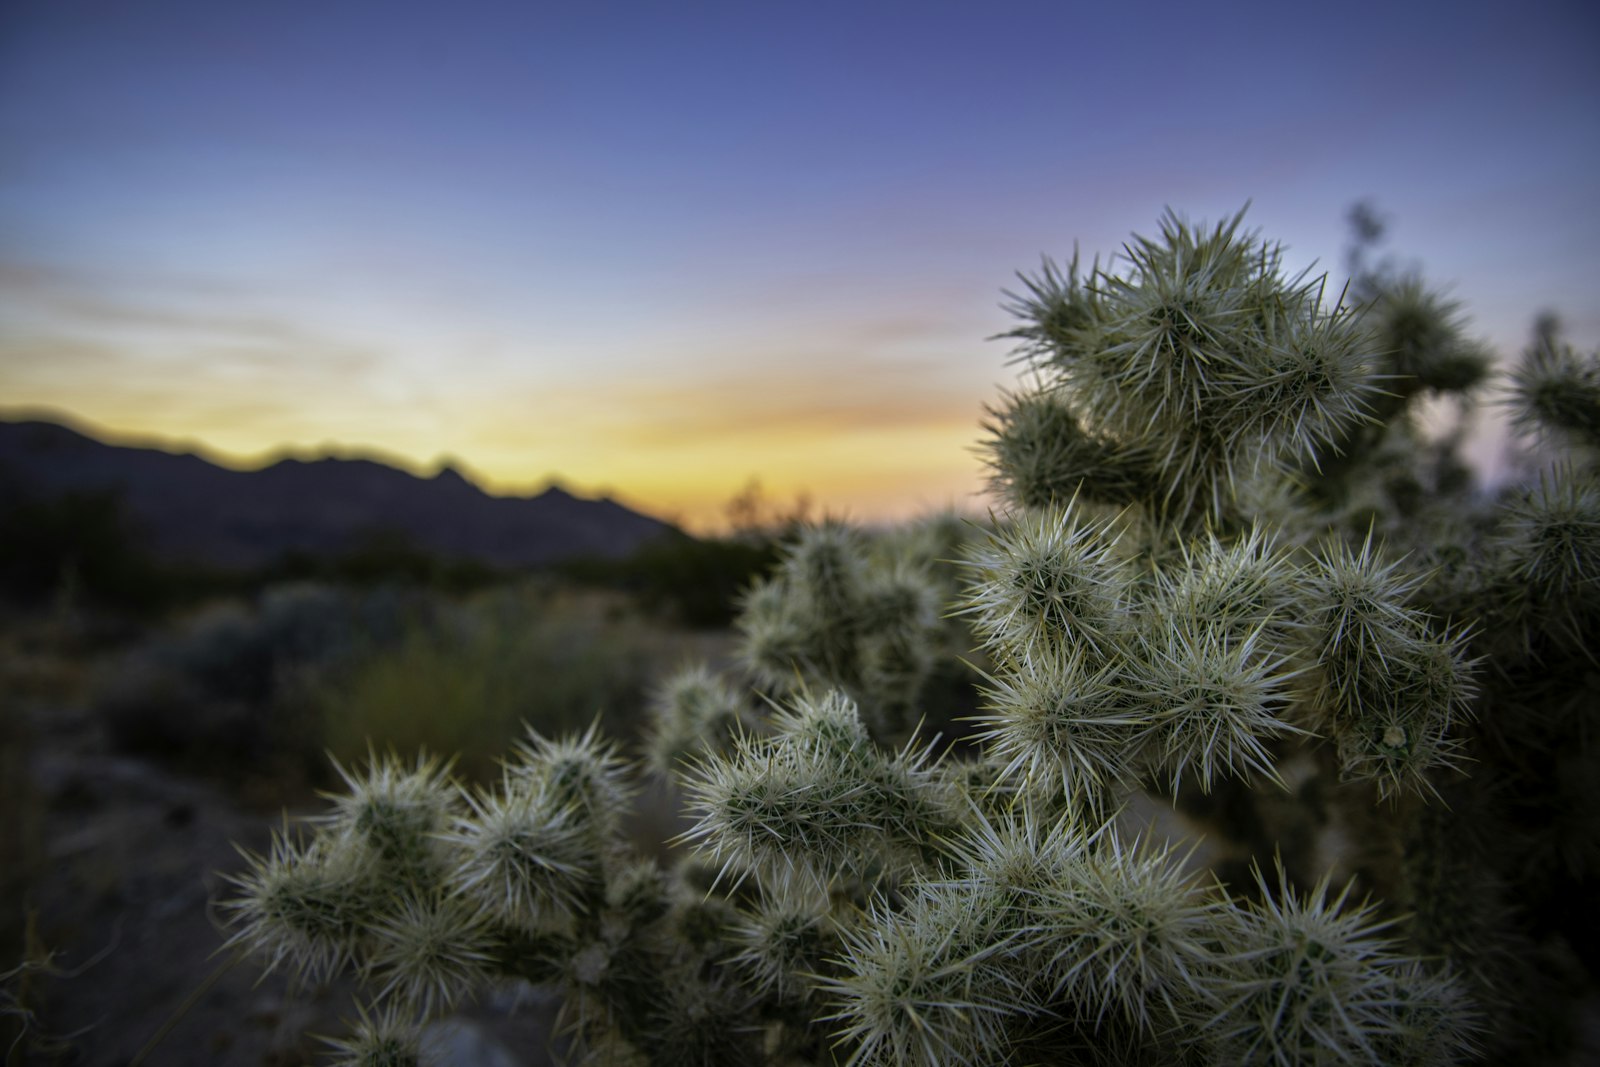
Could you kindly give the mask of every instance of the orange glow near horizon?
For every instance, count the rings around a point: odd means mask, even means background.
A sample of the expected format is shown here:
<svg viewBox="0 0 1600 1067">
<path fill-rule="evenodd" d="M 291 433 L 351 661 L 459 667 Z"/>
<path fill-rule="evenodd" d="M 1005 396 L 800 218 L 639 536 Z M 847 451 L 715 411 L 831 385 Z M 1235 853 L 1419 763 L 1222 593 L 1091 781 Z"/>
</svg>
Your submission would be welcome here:
<svg viewBox="0 0 1600 1067">
<path fill-rule="evenodd" d="M 880 524 L 945 507 L 981 509 L 982 465 L 972 452 L 984 403 L 1005 376 L 1003 352 L 980 341 L 993 323 L 951 318 L 950 305 L 918 293 L 892 320 L 849 312 L 754 339 L 729 316 L 689 325 L 663 345 L 639 324 L 620 323 L 580 360 L 555 358 L 565 346 L 556 336 L 525 338 L 502 359 L 472 359 L 459 339 L 421 345 L 406 318 L 352 334 L 292 313 L 256 313 L 244 299 L 217 299 L 186 309 L 174 293 L 149 302 L 89 293 L 81 278 L 15 271 L 3 278 L 36 318 L 0 337 L 0 417 L 50 417 L 115 443 L 197 452 L 226 466 L 250 470 L 288 455 L 366 456 L 427 476 L 449 462 L 490 492 L 521 496 L 557 483 L 581 496 L 606 496 L 700 534 L 722 530 L 729 501 L 755 480 L 768 506 L 789 511 L 803 497 L 815 513 Z"/>
<path fill-rule="evenodd" d="M 99 405 L 80 393 L 72 410 L 60 403 L 0 406 L 0 418 L 58 420 L 107 443 L 194 452 L 231 469 L 257 469 L 287 456 L 371 458 L 425 477 L 451 463 L 488 492 L 503 495 L 534 494 L 555 483 L 585 498 L 604 496 L 702 535 L 724 530 L 728 502 L 755 481 L 768 505 L 785 512 L 804 498 L 813 513 L 875 523 L 901 520 L 944 507 L 981 510 L 982 466 L 972 450 L 977 434 L 978 403 L 969 412 L 933 410 L 916 416 L 903 408 L 877 425 L 862 414 L 811 410 L 768 419 L 758 426 L 742 425 L 760 415 L 706 417 L 702 426 L 627 424 L 624 430 L 579 407 L 566 418 L 540 419 L 537 433 L 513 420 L 485 417 L 443 435 L 424 425 L 346 418 L 338 428 L 311 426 L 309 413 L 301 417 L 293 442 L 272 442 L 244 405 L 219 401 L 185 417 L 115 400 Z"/>
<path fill-rule="evenodd" d="M 994 328 L 994 307 L 985 297 L 966 307 L 940 291 L 912 291 L 893 307 L 863 311 L 843 295 L 806 294 L 799 285 L 783 294 L 800 307 L 777 316 L 782 328 L 759 328 L 750 309 L 688 312 L 665 334 L 643 321 L 616 320 L 580 343 L 546 321 L 536 333 L 501 336 L 502 355 L 483 356 L 459 319 L 435 319 L 397 304 L 372 322 L 340 323 L 251 292 L 198 296 L 172 283 L 148 293 L 125 278 L 104 290 L 87 274 L 15 267 L 0 276 L 18 314 L 0 340 L 0 415 L 55 417 L 112 442 L 194 451 L 234 468 L 261 467 L 285 454 L 370 456 L 425 476 L 450 462 L 491 493 L 526 494 L 556 482 L 583 496 L 606 496 L 699 533 L 725 527 L 727 503 L 755 480 L 769 505 L 784 510 L 805 496 L 816 514 L 840 514 L 864 522 L 886 522 L 942 507 L 974 507 L 984 479 L 973 449 L 984 404 L 1006 373 L 1003 351 L 980 340 Z"/>
</svg>

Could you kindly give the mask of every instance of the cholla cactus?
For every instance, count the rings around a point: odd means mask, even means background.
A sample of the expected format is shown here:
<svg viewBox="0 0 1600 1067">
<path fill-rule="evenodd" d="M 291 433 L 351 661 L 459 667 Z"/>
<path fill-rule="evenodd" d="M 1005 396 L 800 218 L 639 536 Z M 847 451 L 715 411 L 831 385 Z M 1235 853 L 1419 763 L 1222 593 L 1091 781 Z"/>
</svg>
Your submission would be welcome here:
<svg viewBox="0 0 1600 1067">
<path fill-rule="evenodd" d="M 873 552 L 866 536 L 843 523 L 833 521 L 802 528 L 786 553 L 777 573 L 748 592 L 740 624 L 746 666 L 761 685 L 783 695 L 818 681 L 846 692 L 857 702 L 874 736 L 882 740 L 904 740 L 916 724 L 917 700 L 942 644 L 941 599 L 932 561 L 907 552 L 889 559 Z"/>
<path fill-rule="evenodd" d="M 1375 906 L 1346 907 L 1349 885 L 1330 901 L 1328 880 L 1324 879 L 1302 897 L 1284 884 L 1274 900 L 1262 884 L 1264 902 L 1236 914 L 1234 940 L 1228 947 L 1225 976 L 1214 991 L 1225 1003 L 1213 1038 L 1225 1061 L 1276 1065 L 1416 1062 L 1419 1055 L 1444 1063 L 1459 1063 L 1473 1048 L 1474 1015 L 1447 974 L 1424 972 L 1418 962 L 1396 955 L 1391 943 L 1380 936 L 1388 924 L 1375 916 Z"/>
<path fill-rule="evenodd" d="M 1075 261 L 1064 274 L 1048 261 L 1011 306 L 1025 324 L 1013 333 L 1043 379 L 1037 392 L 1016 397 L 991 422 L 991 454 L 998 488 L 1023 490 L 1016 502 L 1028 507 L 1077 493 L 1108 503 L 1142 502 L 1183 527 L 1231 516 L 1241 480 L 1317 460 L 1367 415 L 1382 389 L 1372 352 L 1348 305 L 1327 306 L 1322 279 L 1283 278 L 1280 249 L 1241 231 L 1242 213 L 1206 231 L 1169 214 L 1162 220 L 1160 238 L 1138 238 L 1124 250 L 1123 272 L 1095 269 L 1080 279 Z M 1038 476 L 1052 471 L 1053 486 Z"/>
<path fill-rule="evenodd" d="M 372 1013 L 361 1007 L 359 1020 L 347 1037 L 324 1038 L 335 1058 L 329 1062 L 334 1067 L 420 1067 L 423 1061 L 423 1040 L 414 1025 L 391 1007 Z"/>
<path fill-rule="evenodd" d="M 653 696 L 651 708 L 651 730 L 645 746 L 649 765 L 658 774 L 668 774 L 683 761 L 727 747 L 753 717 L 747 698 L 729 681 L 699 663 L 684 668 L 661 683 Z"/>
<path fill-rule="evenodd" d="M 1559 344 L 1552 338 L 1541 338 L 1512 376 L 1511 393 L 1517 424 L 1525 432 L 1542 436 L 1566 437 L 1590 449 L 1600 448 L 1600 353 L 1583 358 L 1569 346 Z"/>
<path fill-rule="evenodd" d="M 707 855 L 741 873 L 806 871 L 822 886 L 837 878 L 892 877 L 901 870 L 914 870 L 931 842 L 956 824 L 948 782 L 929 767 L 927 750 L 908 744 L 896 753 L 874 744 L 853 701 L 836 691 L 820 698 L 803 696 L 776 717 L 773 737 L 741 740 L 729 756 L 710 756 L 689 775 L 690 809 L 699 819 L 684 839 L 701 843 Z"/>
<path fill-rule="evenodd" d="M 375 759 L 303 834 L 286 829 L 237 879 L 235 944 L 311 979 L 353 969 L 381 1002 L 337 1048 L 341 1063 L 416 1063 L 415 1023 L 450 1009 L 478 986 L 517 980 L 559 990 L 580 1063 L 633 1065 L 1162 1065 L 1531 1062 L 1557 1057 L 1571 992 L 1543 980 L 1592 947 L 1600 766 L 1591 737 L 1600 592 L 1600 491 L 1594 459 L 1600 368 L 1545 337 L 1512 382 L 1521 425 L 1566 457 L 1532 485 L 1491 503 L 1465 494 L 1447 443 L 1422 454 L 1411 402 L 1478 386 L 1489 365 L 1452 306 L 1413 281 L 1360 277 L 1360 306 L 1332 297 L 1322 278 L 1284 276 L 1280 251 L 1231 220 L 1198 228 L 1173 215 L 1103 265 L 1044 265 L 1012 302 L 1028 383 L 990 410 L 985 447 L 999 506 L 987 527 L 942 520 L 883 535 L 832 521 L 799 529 L 776 570 L 744 598 L 738 675 L 691 667 L 663 684 L 654 703 L 644 763 L 673 782 L 691 820 L 676 868 L 633 856 L 622 832 L 633 768 L 597 734 L 519 744 L 495 790 L 463 790 L 438 763 Z M 1175 843 L 1173 827 L 1207 832 L 1204 848 Z"/>
</svg>

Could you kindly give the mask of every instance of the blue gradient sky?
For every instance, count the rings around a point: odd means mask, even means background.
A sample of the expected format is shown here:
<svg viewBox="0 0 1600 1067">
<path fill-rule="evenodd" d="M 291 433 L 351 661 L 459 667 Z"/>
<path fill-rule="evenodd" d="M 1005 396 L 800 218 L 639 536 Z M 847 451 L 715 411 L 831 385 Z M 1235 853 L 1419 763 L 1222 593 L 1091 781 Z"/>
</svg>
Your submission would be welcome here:
<svg viewBox="0 0 1600 1067">
<path fill-rule="evenodd" d="M 1576 344 L 1600 345 L 1600 17 L 1592 3 L 1232 4 L 1223 12 L 1176 4 L 581 4 L 12 0 L 0 20 L 0 413 L 53 408 L 123 437 L 188 439 L 240 464 L 285 447 L 373 449 L 426 471 L 447 453 L 495 489 L 530 490 L 552 477 L 704 526 L 752 475 L 780 500 L 807 489 L 819 503 L 867 520 L 973 499 L 982 479 L 971 450 L 984 403 L 1010 381 L 1000 290 L 1046 254 L 1113 252 L 1131 231 L 1150 231 L 1164 206 L 1212 220 L 1252 200 L 1249 223 L 1339 275 L 1348 205 L 1368 197 L 1392 220 L 1390 249 L 1461 299 L 1482 337 L 1514 356 L 1537 310 L 1556 309 Z"/>
</svg>

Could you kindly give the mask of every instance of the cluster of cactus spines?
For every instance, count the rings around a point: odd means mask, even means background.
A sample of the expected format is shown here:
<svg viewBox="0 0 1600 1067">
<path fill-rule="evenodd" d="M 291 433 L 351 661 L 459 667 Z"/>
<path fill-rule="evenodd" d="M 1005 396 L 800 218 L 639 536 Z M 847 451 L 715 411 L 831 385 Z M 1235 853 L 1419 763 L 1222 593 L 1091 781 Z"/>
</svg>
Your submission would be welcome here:
<svg viewBox="0 0 1600 1067">
<path fill-rule="evenodd" d="M 644 745 L 647 761 L 652 771 L 664 777 L 687 759 L 726 748 L 740 732 L 754 725 L 754 715 L 746 695 L 727 678 L 713 671 L 703 664 L 690 664 L 669 677 L 658 686 L 651 699 L 649 728 Z"/>
<path fill-rule="evenodd" d="M 973 628 L 988 650 L 1023 660 L 1070 645 L 1083 648 L 1086 656 L 1104 662 L 1128 627 L 1126 599 L 1130 583 L 1105 522 L 1083 522 L 1068 509 L 1051 507 L 1020 517 L 1016 523 L 990 536 L 970 560 L 974 574 L 965 611 L 973 616 Z"/>
<path fill-rule="evenodd" d="M 1059 878 L 1046 883 L 1033 909 L 1050 935 L 1041 947 L 1050 954 L 1045 974 L 1052 980 L 1051 1003 L 1076 1005 L 1091 1028 L 1098 1029 L 1109 1019 L 1151 1037 L 1179 1030 L 1209 1016 L 1218 1005 L 1211 1001 L 1205 978 L 1215 970 L 1219 959 L 1217 933 L 1229 907 L 1222 897 L 1204 891 L 1165 846 L 1155 847 L 1138 841 L 1124 846 L 1113 829 L 1093 848 L 1084 850 Z"/>
<path fill-rule="evenodd" d="M 823 884 L 838 879 L 892 876 L 897 870 L 914 869 L 935 839 L 956 823 L 948 781 L 931 767 L 927 749 L 909 741 L 898 751 L 884 749 L 871 739 L 854 702 L 836 690 L 819 697 L 802 695 L 775 716 L 771 736 L 741 738 L 728 755 L 710 754 L 688 775 L 688 809 L 698 819 L 683 839 L 700 844 L 708 855 L 739 875 L 803 870 Z"/>
<path fill-rule="evenodd" d="M 458 816 L 444 841 L 453 847 L 460 858 L 456 880 L 463 893 L 499 921 L 515 928 L 570 928 L 587 890 L 585 881 L 598 867 L 598 857 L 590 830 L 576 806 L 560 802 L 550 790 L 527 789 L 508 775 L 499 790 L 485 795 L 469 792 L 465 797 L 469 810 Z"/>
<path fill-rule="evenodd" d="M 1399 563 L 1382 563 L 1368 539 L 1357 550 L 1342 542 L 1330 542 L 1317 556 L 1309 582 L 1315 604 L 1311 624 L 1321 682 L 1315 699 L 1330 720 L 1327 732 L 1335 739 L 1346 775 L 1374 780 L 1381 796 L 1389 797 L 1405 789 L 1436 793 L 1433 780 L 1436 769 L 1457 767 L 1462 742 L 1452 728 L 1471 714 L 1476 685 L 1466 647 L 1467 630 L 1433 627 L 1427 614 L 1407 603 L 1421 579 L 1404 574 Z"/>
<path fill-rule="evenodd" d="M 631 764 L 621 755 L 615 745 L 601 737 L 597 719 L 583 734 L 560 739 L 548 739 L 529 727 L 526 738 L 515 746 L 513 758 L 507 765 L 507 777 L 525 789 L 550 792 L 558 804 L 576 807 L 597 848 L 614 837 L 630 809 L 634 791 Z"/>
<path fill-rule="evenodd" d="M 316 820 L 366 863 L 387 867 L 409 883 L 425 883 L 435 879 L 441 859 L 437 835 L 448 824 L 453 799 L 446 781 L 450 768 L 440 760 L 421 753 L 409 769 L 395 754 L 380 756 L 371 752 L 363 774 L 334 763 L 347 791 L 328 795 L 332 809 Z"/>
<path fill-rule="evenodd" d="M 1478 1022 L 1456 979 L 1395 951 L 1371 905 L 1351 906 L 1324 881 L 1302 896 L 1285 884 L 1260 887 L 1264 899 L 1242 906 L 1196 877 L 1166 845 L 1124 844 L 1109 825 L 1089 835 L 1071 823 L 992 826 L 980 819 L 965 840 L 953 844 L 943 873 L 902 887 L 897 908 L 880 901 L 844 937 L 841 972 L 822 983 L 852 1063 L 972 1065 L 1017 1062 L 1048 1047 L 1052 1062 L 1072 1062 L 1063 1049 L 1098 1044 L 1105 1063 L 1456 1063 L 1471 1052 Z M 1041 1045 L 1041 1021 L 1055 1032 Z"/>
<path fill-rule="evenodd" d="M 1552 337 L 1543 337 L 1537 341 L 1511 376 L 1510 399 L 1517 428 L 1530 435 L 1568 439 L 1589 449 L 1600 449 L 1600 352 L 1584 356 Z"/>
<path fill-rule="evenodd" d="M 1228 1062 L 1273 1064 L 1277 1067 L 1305 1064 L 1460 1062 L 1475 1049 L 1477 1013 L 1463 998 L 1457 982 L 1446 972 L 1428 971 L 1420 962 L 1397 953 L 1394 943 L 1381 935 L 1392 923 L 1377 917 L 1375 904 L 1347 905 L 1350 884 L 1331 899 L 1326 878 L 1302 896 L 1286 885 L 1280 868 L 1278 893 L 1271 893 L 1262 878 L 1262 896 L 1239 915 L 1231 975 L 1216 990 L 1228 1005 L 1214 1038 Z"/>
<path fill-rule="evenodd" d="M 830 521 L 796 530 L 775 571 L 744 598 L 737 676 L 691 667 L 663 683 L 653 706 L 643 765 L 670 780 L 687 807 L 686 858 L 670 870 L 631 855 L 622 837 L 632 770 L 596 733 L 519 745 L 495 790 L 464 790 L 436 763 L 376 759 L 307 835 L 284 831 L 238 880 L 235 943 L 310 977 L 353 968 L 381 1001 L 340 1048 L 341 1063 L 416 1063 L 409 1025 L 498 980 L 556 988 L 579 1063 L 624 1065 L 1164 1065 L 1512 1062 L 1535 1051 L 1570 993 L 1540 979 L 1574 965 L 1550 944 L 1600 945 L 1575 903 L 1600 866 L 1598 790 L 1590 717 L 1600 590 L 1600 487 L 1589 446 L 1600 415 L 1595 367 L 1546 339 L 1512 383 L 1523 424 L 1573 452 L 1534 486 L 1470 508 L 1448 472 L 1448 445 L 1420 473 L 1412 400 L 1477 384 L 1487 366 L 1450 304 L 1416 284 L 1359 279 L 1360 308 L 1329 298 L 1322 279 L 1284 276 L 1280 250 L 1243 231 L 1239 216 L 1207 229 L 1171 216 L 1105 266 L 1045 265 L 1012 305 L 1031 383 L 990 412 L 986 447 L 1000 506 L 985 526 L 941 520 L 885 534 Z M 1208 822 L 1207 852 L 1177 846 L 1138 815 L 1164 803 Z M 917 725 L 941 699 L 967 716 Z"/>
<path fill-rule="evenodd" d="M 413 1021 L 391 1005 L 370 1013 L 365 1006 L 358 1007 L 358 1018 L 347 1035 L 322 1038 L 332 1056 L 329 1067 L 419 1067 L 423 1063 L 424 1041 Z"/>
<path fill-rule="evenodd" d="M 1012 333 L 1040 377 L 1037 389 L 1009 398 L 987 425 L 996 486 L 1029 507 L 1077 494 L 1110 504 L 1149 501 L 1174 522 L 1191 526 L 1233 514 L 1239 481 L 1315 463 L 1368 415 L 1383 386 L 1378 366 L 1351 306 L 1328 299 L 1323 279 L 1284 276 L 1281 250 L 1241 230 L 1242 212 L 1207 231 L 1167 213 L 1158 238 L 1136 238 L 1110 270 L 1096 266 L 1081 278 L 1075 260 L 1064 273 L 1048 261 L 1011 308 L 1025 323 Z"/>
<path fill-rule="evenodd" d="M 844 973 L 824 988 L 836 1011 L 823 1019 L 837 1024 L 837 1034 L 852 1050 L 846 1064 L 978 1064 L 1005 1053 L 1005 1022 L 1022 1001 L 1023 991 L 1004 962 L 1015 952 L 998 916 L 959 894 L 919 894 L 898 909 L 875 905 L 864 921 L 847 933 L 843 957 Z"/>
<path fill-rule="evenodd" d="M 1488 375 L 1493 355 L 1477 343 L 1466 340 L 1459 304 L 1430 289 L 1419 278 L 1406 277 L 1378 289 L 1369 308 L 1369 318 L 1374 324 L 1374 348 L 1383 354 L 1387 362 L 1389 403 L 1426 389 L 1441 392 L 1463 392 L 1481 383 Z"/>
<path fill-rule="evenodd" d="M 1430 774 L 1455 765 L 1454 725 L 1469 713 L 1474 691 L 1464 632 L 1443 627 L 1410 602 L 1421 579 L 1383 561 L 1369 540 L 1356 551 L 1337 541 L 1300 563 L 1278 549 L 1258 526 L 1226 542 L 1212 535 L 1181 547 L 1162 563 L 1140 569 L 1122 556 L 1112 520 L 1080 521 L 1073 504 L 1028 511 L 972 552 L 973 575 L 965 608 L 996 667 L 990 678 L 984 735 L 1009 767 L 1030 779 L 1058 777 L 1067 793 L 1091 799 L 1108 786 L 1131 787 L 1152 770 L 1164 773 L 1174 794 L 1186 778 L 1208 791 L 1220 776 L 1276 778 L 1271 741 L 1308 731 L 1337 741 L 1346 777 L 1374 780 L 1385 797 L 1405 789 L 1432 792 Z"/>
<path fill-rule="evenodd" d="M 355 851 L 323 837 L 308 842 L 288 828 L 274 833 L 267 855 L 246 854 L 247 870 L 234 878 L 239 894 L 231 903 L 232 915 L 238 925 L 228 944 L 248 949 L 269 973 L 286 966 L 313 982 L 333 976 L 352 960 L 369 923 L 381 914 L 379 901 Z"/>
<path fill-rule="evenodd" d="M 930 563 L 907 555 L 886 559 L 874 554 L 863 533 L 841 522 L 830 521 L 800 529 L 775 575 L 756 584 L 746 596 L 740 626 L 745 667 L 768 692 L 787 693 L 817 681 L 847 692 L 857 701 L 875 736 L 883 740 L 904 739 L 916 725 L 916 702 L 942 644 L 941 599 Z"/>
<path fill-rule="evenodd" d="M 1499 597 L 1494 620 L 1511 622 L 1509 632 L 1519 636 L 1521 648 L 1528 650 L 1553 642 L 1576 652 L 1591 644 L 1600 619 L 1600 468 L 1583 469 L 1564 464 L 1542 472 L 1536 484 L 1507 503 L 1499 526 L 1489 548 L 1498 570 Z"/>
<path fill-rule="evenodd" d="M 1050 663 L 1036 661 L 1031 671 L 1000 671 L 987 688 L 989 714 L 980 717 L 978 739 L 988 745 L 992 760 L 999 765 L 1001 781 L 1020 781 L 1028 791 L 1044 790 L 1103 811 L 1113 788 L 1138 779 L 1137 752 L 1129 747 L 1130 736 L 1141 727 L 1142 717 L 1117 687 L 1114 666 L 1089 667 L 1081 653 Z"/>
<path fill-rule="evenodd" d="M 824 885 L 795 878 L 776 881 L 771 888 L 762 889 L 759 901 L 741 914 L 735 936 L 742 949 L 732 960 L 740 967 L 757 995 L 771 997 L 780 1004 L 815 1000 L 815 985 L 803 976 L 821 973 L 828 958 L 836 954 L 840 928 Z"/>
<path fill-rule="evenodd" d="M 1155 494 L 1157 460 L 1143 442 L 1117 440 L 1107 431 L 1092 427 L 1055 391 L 1043 390 L 1024 394 L 1004 394 L 999 404 L 988 407 L 986 420 L 982 425 L 993 487 L 1002 496 L 1029 508 L 1046 507 L 1075 486 L 1098 501 L 1117 504 L 1131 503 Z"/>
</svg>

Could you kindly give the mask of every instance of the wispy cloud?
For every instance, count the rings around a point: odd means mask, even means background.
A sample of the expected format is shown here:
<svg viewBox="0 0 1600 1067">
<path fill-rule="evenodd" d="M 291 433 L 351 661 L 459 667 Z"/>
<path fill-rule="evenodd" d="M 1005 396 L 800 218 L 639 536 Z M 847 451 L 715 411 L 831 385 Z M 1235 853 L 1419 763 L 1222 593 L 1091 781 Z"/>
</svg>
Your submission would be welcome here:
<svg viewBox="0 0 1600 1067">
<path fill-rule="evenodd" d="M 729 497 L 754 476 L 779 500 L 805 493 L 822 505 L 874 520 L 969 500 L 983 487 L 979 461 L 971 454 L 984 395 L 959 375 L 940 373 L 933 366 L 810 355 L 739 370 L 687 366 L 681 374 L 511 390 L 479 398 L 453 447 L 502 488 L 519 488 L 558 473 L 580 484 L 617 486 L 646 507 L 675 512 L 695 524 L 716 524 Z"/>
<path fill-rule="evenodd" d="M 379 350 L 308 327 L 303 321 L 259 309 L 246 294 L 195 294 L 184 287 L 74 273 L 38 264 L 10 262 L 0 264 L 0 392 L 12 403 L 60 409 L 122 432 L 195 437 L 229 453 L 249 455 L 298 439 L 326 439 L 344 431 L 370 429 L 383 400 L 369 385 L 383 367 Z"/>
<path fill-rule="evenodd" d="M 330 339 L 285 316 L 249 309 L 249 297 L 242 293 L 194 292 L 188 285 L 158 285 L 152 294 L 150 280 L 108 279 L 35 264 L 0 261 L 0 305 L 53 333 L 113 338 L 117 344 L 104 347 L 127 350 L 130 345 L 158 341 L 180 345 L 220 344 L 230 346 L 234 353 L 257 351 L 286 355 L 309 346 L 325 358 L 333 347 Z M 343 345 L 334 366 L 356 373 L 373 368 L 373 356 Z M 203 300 L 204 310 L 186 305 Z"/>
<path fill-rule="evenodd" d="M 673 381 L 638 381 L 625 383 L 587 397 L 587 402 L 625 443 L 643 448 L 697 440 L 717 440 L 749 444 L 866 431 L 921 428 L 971 422 L 977 403 L 969 390 L 958 389 L 922 373 L 869 364 L 849 365 L 823 358 L 794 364 L 793 369 Z"/>
</svg>

